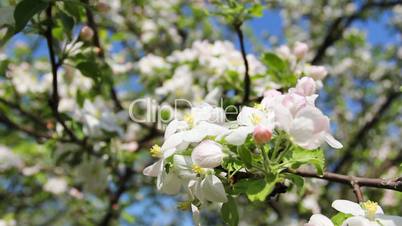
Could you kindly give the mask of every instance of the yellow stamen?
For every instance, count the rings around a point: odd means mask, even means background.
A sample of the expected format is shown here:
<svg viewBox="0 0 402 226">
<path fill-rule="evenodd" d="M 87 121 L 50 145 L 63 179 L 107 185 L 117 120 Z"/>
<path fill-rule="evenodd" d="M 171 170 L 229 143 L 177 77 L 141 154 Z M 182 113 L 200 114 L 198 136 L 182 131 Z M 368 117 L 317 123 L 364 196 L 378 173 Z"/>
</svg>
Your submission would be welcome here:
<svg viewBox="0 0 402 226">
<path fill-rule="evenodd" d="M 260 123 L 262 119 L 261 117 L 254 113 L 253 113 L 251 117 L 251 122 L 255 125 L 261 124 Z"/>
<path fill-rule="evenodd" d="M 179 202 L 177 206 L 178 209 L 184 211 L 190 210 L 191 208 L 191 201 L 186 201 L 182 202 Z"/>
<path fill-rule="evenodd" d="M 254 106 L 254 108 L 258 109 L 256 110 L 262 110 L 260 111 L 264 110 L 264 106 L 262 104 L 258 103 L 257 102 Z"/>
<path fill-rule="evenodd" d="M 366 202 L 365 202 L 361 204 L 362 208 L 366 211 L 366 215 L 369 220 L 374 220 L 375 215 L 379 206 L 378 205 L 376 202 L 368 201 Z"/>
<path fill-rule="evenodd" d="M 162 153 L 161 148 L 160 146 L 155 144 L 155 146 L 154 144 L 150 150 L 150 153 L 152 157 L 154 157 L 158 158 L 162 157 Z"/>
<path fill-rule="evenodd" d="M 194 121 L 194 119 L 191 113 L 186 113 L 184 116 L 184 121 L 186 122 L 191 126 L 193 125 Z"/>
<path fill-rule="evenodd" d="M 204 169 L 199 166 L 195 164 L 193 164 L 192 167 L 193 172 L 195 172 L 197 174 L 203 174 L 204 173 Z"/>
</svg>

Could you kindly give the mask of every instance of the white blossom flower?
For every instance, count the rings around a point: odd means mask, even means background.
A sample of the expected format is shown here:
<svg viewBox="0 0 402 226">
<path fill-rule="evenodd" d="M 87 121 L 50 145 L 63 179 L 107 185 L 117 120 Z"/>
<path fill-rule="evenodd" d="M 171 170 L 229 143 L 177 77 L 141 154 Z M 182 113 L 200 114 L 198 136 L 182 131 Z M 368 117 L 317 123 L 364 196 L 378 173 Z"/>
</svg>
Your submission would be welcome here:
<svg viewBox="0 0 402 226">
<path fill-rule="evenodd" d="M 239 126 L 231 131 L 224 139 L 230 144 L 237 145 L 242 145 L 245 141 L 248 135 L 252 133 L 257 126 L 262 126 L 268 129 L 268 130 L 273 131 L 275 124 L 274 120 L 275 116 L 273 111 L 267 111 L 249 107 L 245 106 L 247 107 L 243 107 L 237 118 L 237 123 Z"/>
<path fill-rule="evenodd" d="M 340 212 L 353 215 L 354 216 L 349 218 L 343 222 L 342 226 L 398 226 L 402 225 L 402 217 L 387 215 L 385 215 L 381 207 L 377 203 L 370 201 L 364 202 L 360 204 L 351 201 L 345 200 L 335 200 L 332 204 L 333 208 Z"/>
<path fill-rule="evenodd" d="M 57 195 L 61 194 L 67 191 L 67 180 L 61 177 L 56 177 L 48 179 L 48 180 L 44 186 L 43 189 L 46 191 L 54 194 Z"/>
<path fill-rule="evenodd" d="M 3 171 L 7 170 L 11 168 L 20 168 L 23 166 L 23 162 L 19 156 L 11 151 L 10 149 L 4 146 L 0 146 L 0 172 Z"/>
</svg>

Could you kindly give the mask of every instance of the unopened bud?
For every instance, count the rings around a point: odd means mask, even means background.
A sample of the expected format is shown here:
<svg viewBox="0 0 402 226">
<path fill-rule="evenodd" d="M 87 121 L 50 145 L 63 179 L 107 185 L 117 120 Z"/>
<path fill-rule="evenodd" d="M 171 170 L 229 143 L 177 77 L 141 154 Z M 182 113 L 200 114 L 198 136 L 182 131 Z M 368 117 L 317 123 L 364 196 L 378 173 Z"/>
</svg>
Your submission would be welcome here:
<svg viewBox="0 0 402 226">
<path fill-rule="evenodd" d="M 308 45 L 306 43 L 300 42 L 296 42 L 294 48 L 294 50 L 293 51 L 295 56 L 299 59 L 300 59 L 304 58 L 307 53 L 309 49 Z"/>
<path fill-rule="evenodd" d="M 104 2 L 99 2 L 96 6 L 97 11 L 98 11 L 102 13 L 107 13 L 110 9 L 110 8 L 109 4 L 108 4 Z"/>
<path fill-rule="evenodd" d="M 88 26 L 84 26 L 84 28 L 83 26 L 80 32 L 80 36 L 83 40 L 88 41 L 89 41 L 93 38 L 94 34 L 94 33 L 93 29 Z"/>
<path fill-rule="evenodd" d="M 316 80 L 321 80 L 325 78 L 328 73 L 325 67 L 323 66 L 309 66 L 305 69 L 305 73 L 309 76 Z"/>
<path fill-rule="evenodd" d="M 315 94 L 316 88 L 316 84 L 314 80 L 310 77 L 304 77 L 300 79 L 299 79 L 295 88 L 297 94 L 304 96 L 310 96 L 314 94 Z"/>
<path fill-rule="evenodd" d="M 272 131 L 267 128 L 263 126 L 259 125 L 255 127 L 253 133 L 253 137 L 257 145 L 258 144 L 264 144 L 271 140 L 272 136 Z"/>
</svg>

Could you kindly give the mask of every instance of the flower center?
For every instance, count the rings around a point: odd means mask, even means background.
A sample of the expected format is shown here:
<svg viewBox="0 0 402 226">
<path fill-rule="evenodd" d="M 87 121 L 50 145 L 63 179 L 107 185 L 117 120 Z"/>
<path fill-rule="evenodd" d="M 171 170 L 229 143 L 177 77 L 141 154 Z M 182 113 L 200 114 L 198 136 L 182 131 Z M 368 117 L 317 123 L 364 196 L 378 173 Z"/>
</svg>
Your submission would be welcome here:
<svg viewBox="0 0 402 226">
<path fill-rule="evenodd" d="M 262 119 L 261 117 L 254 113 L 251 115 L 251 122 L 255 125 L 261 124 L 260 123 Z"/>
<path fill-rule="evenodd" d="M 205 172 L 203 168 L 195 164 L 193 164 L 192 167 L 193 172 L 197 173 L 195 174 L 200 174 L 200 175 L 204 173 Z"/>
<path fill-rule="evenodd" d="M 184 116 L 184 121 L 191 126 L 193 125 L 194 121 L 194 119 L 192 115 L 190 114 L 192 113 L 186 113 Z"/>
<path fill-rule="evenodd" d="M 179 202 L 177 206 L 178 209 L 184 211 L 190 210 L 191 208 L 191 201 L 182 201 L 184 202 Z"/>
<path fill-rule="evenodd" d="M 158 158 L 162 157 L 162 153 L 161 148 L 160 146 L 155 144 L 155 145 L 152 146 L 150 150 L 150 153 L 152 157 L 154 157 Z"/>
<path fill-rule="evenodd" d="M 368 201 L 366 202 L 365 202 L 361 204 L 363 209 L 365 210 L 367 217 L 370 220 L 374 220 L 375 215 L 377 211 L 378 205 L 376 202 Z"/>
</svg>

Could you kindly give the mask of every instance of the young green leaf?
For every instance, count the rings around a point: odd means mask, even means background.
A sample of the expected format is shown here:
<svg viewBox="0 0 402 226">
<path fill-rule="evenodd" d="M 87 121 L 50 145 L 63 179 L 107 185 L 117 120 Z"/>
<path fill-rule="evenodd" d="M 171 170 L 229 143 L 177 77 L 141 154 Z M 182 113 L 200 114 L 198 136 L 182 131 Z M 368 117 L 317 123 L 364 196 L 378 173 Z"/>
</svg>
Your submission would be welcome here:
<svg viewBox="0 0 402 226">
<path fill-rule="evenodd" d="M 36 1 L 28 0 L 24 0 L 17 4 L 14 12 L 15 28 L 14 32 L 17 33 L 24 29 L 27 24 L 32 18 L 35 14 L 39 13 L 46 9 L 48 7 L 48 3 L 41 0 L 34 0 Z"/>
<path fill-rule="evenodd" d="M 228 196 L 228 202 L 224 203 L 221 208 L 221 214 L 224 221 L 224 222 L 230 226 L 237 226 L 239 222 L 239 217 L 237 208 L 237 204 L 233 198 L 234 197 Z"/>
</svg>

